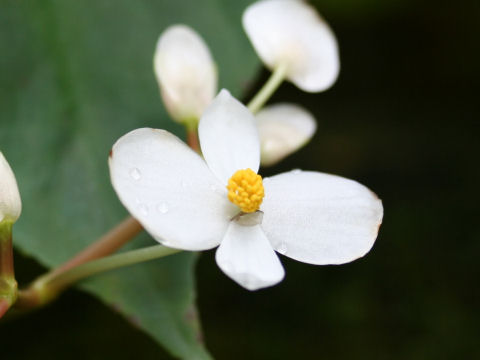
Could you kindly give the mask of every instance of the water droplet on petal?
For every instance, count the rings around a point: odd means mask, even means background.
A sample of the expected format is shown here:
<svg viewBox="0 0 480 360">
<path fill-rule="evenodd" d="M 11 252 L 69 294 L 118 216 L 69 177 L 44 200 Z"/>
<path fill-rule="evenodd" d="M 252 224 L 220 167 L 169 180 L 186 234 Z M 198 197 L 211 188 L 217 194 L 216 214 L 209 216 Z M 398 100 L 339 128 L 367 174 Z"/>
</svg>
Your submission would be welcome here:
<svg viewBox="0 0 480 360">
<path fill-rule="evenodd" d="M 161 203 L 159 203 L 156 208 L 158 212 L 162 214 L 166 214 L 167 213 L 169 209 L 167 203 L 163 202 Z"/>
<path fill-rule="evenodd" d="M 302 171 L 299 169 L 294 169 L 290 172 L 293 174 L 298 174 Z"/>
<path fill-rule="evenodd" d="M 136 180 L 136 181 L 140 180 L 141 176 L 141 173 L 139 169 L 137 168 L 132 168 L 129 173 L 132 179 Z"/>
<path fill-rule="evenodd" d="M 283 242 L 278 246 L 277 250 L 280 254 L 285 255 L 287 252 L 287 246 L 285 242 Z"/>
<path fill-rule="evenodd" d="M 149 210 L 147 205 L 143 203 L 140 203 L 138 206 L 139 210 L 141 211 L 143 215 L 147 216 L 149 214 Z"/>
</svg>

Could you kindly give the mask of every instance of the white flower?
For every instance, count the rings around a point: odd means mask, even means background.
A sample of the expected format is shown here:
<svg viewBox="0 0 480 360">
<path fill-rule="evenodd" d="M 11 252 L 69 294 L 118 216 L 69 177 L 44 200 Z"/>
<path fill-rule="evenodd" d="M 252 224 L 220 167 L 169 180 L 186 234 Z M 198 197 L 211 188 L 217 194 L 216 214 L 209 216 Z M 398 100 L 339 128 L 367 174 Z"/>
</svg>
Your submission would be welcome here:
<svg viewBox="0 0 480 360">
<path fill-rule="evenodd" d="M 166 29 L 159 38 L 154 56 L 154 69 L 160 88 L 163 100 L 167 109 L 172 117 L 178 122 L 198 121 L 205 108 L 211 103 L 217 90 L 217 75 L 216 68 L 209 50 L 202 38 L 192 29 L 185 25 L 173 25 Z"/>
<path fill-rule="evenodd" d="M 21 200 L 16 180 L 12 170 L 2 152 L 0 152 L 0 223 L 6 221 L 15 222 L 21 214 Z"/>
<path fill-rule="evenodd" d="M 223 89 L 202 116 L 198 127 L 203 159 L 175 136 L 165 131 L 146 128 L 134 130 L 121 138 L 114 145 L 109 163 L 112 183 L 122 203 L 156 240 L 167 246 L 187 250 L 205 250 L 219 246 L 216 253 L 217 264 L 228 276 L 249 290 L 253 290 L 274 285 L 283 279 L 284 270 L 274 250 L 291 258 L 311 264 L 339 264 L 351 261 L 366 254 L 374 243 L 383 214 L 382 202 L 367 188 L 354 181 L 327 174 L 297 170 L 262 179 L 257 173 L 260 161 L 260 145 L 253 115 L 227 92 Z"/>
<path fill-rule="evenodd" d="M 243 26 L 258 55 L 270 70 L 282 65 L 287 67 L 286 77 L 298 87 L 306 92 L 317 92 L 325 90 L 333 84 L 338 76 L 339 66 L 338 46 L 334 35 L 326 23 L 312 6 L 301 0 L 263 0 L 252 4 L 245 11 L 243 15 Z"/>
<path fill-rule="evenodd" d="M 314 116 L 305 109 L 298 105 L 286 103 L 282 103 L 268 106 L 258 112 L 256 116 L 261 146 L 261 164 L 264 166 L 274 165 L 287 156 L 296 151 L 307 143 L 315 133 L 317 125 Z"/>
</svg>

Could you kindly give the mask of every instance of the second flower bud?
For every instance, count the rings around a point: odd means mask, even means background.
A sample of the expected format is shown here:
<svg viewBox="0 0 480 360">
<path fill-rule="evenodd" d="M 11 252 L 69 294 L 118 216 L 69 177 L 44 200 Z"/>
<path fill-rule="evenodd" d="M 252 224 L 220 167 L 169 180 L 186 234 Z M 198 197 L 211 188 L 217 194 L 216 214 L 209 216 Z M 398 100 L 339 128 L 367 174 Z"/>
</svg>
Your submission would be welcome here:
<svg viewBox="0 0 480 360">
<path fill-rule="evenodd" d="M 217 74 L 216 67 L 209 50 L 202 38 L 192 29 L 185 25 L 173 25 L 166 29 L 159 38 L 154 56 L 154 70 L 160 89 L 162 98 L 167 110 L 174 120 L 187 125 L 192 122 L 197 122 L 204 110 L 212 101 L 217 91 Z"/>
</svg>

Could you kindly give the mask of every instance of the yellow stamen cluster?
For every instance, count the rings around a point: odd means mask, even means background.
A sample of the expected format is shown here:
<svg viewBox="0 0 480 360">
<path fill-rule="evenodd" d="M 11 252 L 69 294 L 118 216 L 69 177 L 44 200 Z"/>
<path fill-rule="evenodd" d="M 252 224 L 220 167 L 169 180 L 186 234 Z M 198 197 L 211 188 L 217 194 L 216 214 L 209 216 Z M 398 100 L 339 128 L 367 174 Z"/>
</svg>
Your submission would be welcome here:
<svg viewBox="0 0 480 360">
<path fill-rule="evenodd" d="M 228 199 L 233 203 L 240 207 L 241 211 L 248 213 L 258 211 L 264 197 L 264 189 L 261 176 L 257 174 L 252 170 L 248 168 L 249 169 L 240 170 L 236 171 L 230 179 L 229 179 L 227 187 L 228 191 Z"/>
</svg>

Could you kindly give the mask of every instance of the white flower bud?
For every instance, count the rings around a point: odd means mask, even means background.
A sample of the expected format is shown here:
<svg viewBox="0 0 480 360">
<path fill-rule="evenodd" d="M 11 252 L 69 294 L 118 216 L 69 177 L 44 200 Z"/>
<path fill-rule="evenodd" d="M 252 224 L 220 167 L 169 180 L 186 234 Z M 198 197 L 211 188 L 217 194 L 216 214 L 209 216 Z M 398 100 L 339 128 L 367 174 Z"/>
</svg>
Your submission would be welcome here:
<svg viewBox="0 0 480 360">
<path fill-rule="evenodd" d="M 15 222 L 21 214 L 21 201 L 16 179 L 7 161 L 0 151 L 0 223 L 7 221 Z"/>
<path fill-rule="evenodd" d="M 198 120 L 206 107 L 212 102 L 217 90 L 217 75 L 216 68 L 209 50 L 202 38 L 192 29 L 185 25 L 173 25 L 166 29 L 159 38 L 154 56 L 154 69 L 160 88 L 162 97 L 167 110 L 175 121 L 182 122 L 194 120 Z"/>
<path fill-rule="evenodd" d="M 301 0 L 263 0 L 250 5 L 243 14 L 243 26 L 258 55 L 269 69 L 273 69 L 281 65 L 287 66 L 286 78 L 302 90 L 309 92 L 317 92 L 325 90 L 333 84 L 338 76 L 339 66 L 338 46 L 333 32 L 312 6 Z"/>
<path fill-rule="evenodd" d="M 256 115 L 261 145 L 261 164 L 264 166 L 274 165 L 287 156 L 296 151 L 307 143 L 312 137 L 316 130 L 316 122 L 314 116 L 309 112 L 298 105 L 285 103 L 267 106 Z"/>
</svg>

